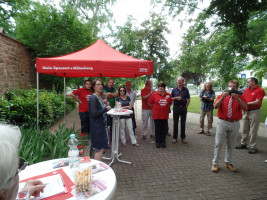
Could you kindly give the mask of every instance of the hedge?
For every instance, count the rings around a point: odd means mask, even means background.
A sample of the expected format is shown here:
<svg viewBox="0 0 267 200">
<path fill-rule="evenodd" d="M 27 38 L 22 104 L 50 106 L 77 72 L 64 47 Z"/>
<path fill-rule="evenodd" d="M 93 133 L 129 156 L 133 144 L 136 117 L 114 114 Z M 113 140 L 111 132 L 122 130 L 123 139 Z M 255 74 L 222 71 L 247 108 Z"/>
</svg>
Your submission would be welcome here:
<svg viewBox="0 0 267 200">
<path fill-rule="evenodd" d="M 36 126 L 37 106 L 37 89 L 24 90 L 18 89 L 14 89 L 12 90 L 8 90 L 5 94 L 5 96 L 0 97 L 0 121 L 4 121 L 10 123 L 26 128 L 34 127 Z M 43 128 L 49 127 L 64 116 L 64 96 L 52 91 L 40 90 L 39 93 L 39 117 L 40 127 Z M 75 108 L 76 104 L 74 100 L 70 98 L 66 98 L 66 113 L 68 113 Z"/>
</svg>

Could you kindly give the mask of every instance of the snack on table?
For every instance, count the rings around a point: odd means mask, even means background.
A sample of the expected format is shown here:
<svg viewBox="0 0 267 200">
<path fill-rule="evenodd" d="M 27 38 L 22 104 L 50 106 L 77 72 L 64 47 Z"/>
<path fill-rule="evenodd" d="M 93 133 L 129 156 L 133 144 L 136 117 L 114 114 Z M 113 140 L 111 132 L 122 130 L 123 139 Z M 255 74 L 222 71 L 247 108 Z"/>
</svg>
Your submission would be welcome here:
<svg viewBox="0 0 267 200">
<path fill-rule="evenodd" d="M 78 171 L 76 174 L 75 179 L 75 183 L 76 193 L 90 191 L 91 187 L 91 167 L 88 167 L 88 168 L 82 171 Z"/>
</svg>

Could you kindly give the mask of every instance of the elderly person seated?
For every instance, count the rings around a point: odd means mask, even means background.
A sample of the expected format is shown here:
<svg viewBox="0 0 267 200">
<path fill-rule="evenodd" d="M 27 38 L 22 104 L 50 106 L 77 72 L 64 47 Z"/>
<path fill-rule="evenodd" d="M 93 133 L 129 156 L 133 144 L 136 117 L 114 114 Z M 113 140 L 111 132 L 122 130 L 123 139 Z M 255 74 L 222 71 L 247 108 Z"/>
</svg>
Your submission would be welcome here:
<svg viewBox="0 0 267 200">
<path fill-rule="evenodd" d="M 18 149 L 20 141 L 21 133 L 18 127 L 12 127 L 14 126 L 0 124 L 0 200 L 15 200 L 19 189 L 19 173 L 27 166 L 27 162 L 24 162 L 22 166 L 19 166 L 20 161 L 20 157 L 18 155 Z M 33 180 L 27 182 L 24 187 L 20 189 L 20 193 L 24 193 L 26 198 L 18 198 L 21 199 L 29 199 L 31 195 L 35 197 L 35 198 L 40 196 L 40 192 L 42 192 L 45 187 L 40 180 Z"/>
</svg>

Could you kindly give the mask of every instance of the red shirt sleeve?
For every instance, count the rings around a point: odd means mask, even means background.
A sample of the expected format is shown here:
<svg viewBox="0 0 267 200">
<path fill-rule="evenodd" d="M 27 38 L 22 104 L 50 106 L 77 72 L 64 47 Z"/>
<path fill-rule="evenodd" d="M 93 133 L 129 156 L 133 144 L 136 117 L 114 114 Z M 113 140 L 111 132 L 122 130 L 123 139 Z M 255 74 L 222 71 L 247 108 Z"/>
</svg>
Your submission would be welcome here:
<svg viewBox="0 0 267 200">
<path fill-rule="evenodd" d="M 80 89 L 78 89 L 72 92 L 73 94 L 77 96 L 78 95 L 79 95 L 81 91 L 81 87 Z"/>
<path fill-rule="evenodd" d="M 218 96 L 215 101 L 214 104 L 218 101 L 219 101 L 222 96 L 222 94 Z"/>
<path fill-rule="evenodd" d="M 265 91 L 263 89 L 259 90 L 259 91 L 256 95 L 256 99 L 262 100 L 263 99 L 265 95 Z"/>
<path fill-rule="evenodd" d="M 148 104 L 153 104 L 154 102 L 154 98 L 155 94 L 154 96 L 155 93 L 154 93 L 149 97 L 148 102 Z"/>
</svg>

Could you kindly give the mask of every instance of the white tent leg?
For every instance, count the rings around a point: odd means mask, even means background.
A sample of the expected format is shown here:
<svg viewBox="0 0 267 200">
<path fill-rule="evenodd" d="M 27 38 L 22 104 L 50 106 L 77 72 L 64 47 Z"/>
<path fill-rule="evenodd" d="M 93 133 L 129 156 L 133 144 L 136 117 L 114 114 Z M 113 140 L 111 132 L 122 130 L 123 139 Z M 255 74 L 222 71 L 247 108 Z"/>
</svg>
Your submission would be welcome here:
<svg viewBox="0 0 267 200">
<path fill-rule="evenodd" d="M 137 102 L 139 101 L 135 101 L 134 107 L 136 108 L 134 108 L 135 112 L 135 120 L 137 120 L 138 114 L 138 110 L 137 105 L 138 107 Z M 137 82 L 137 78 L 135 78 L 135 92 L 137 92 L 136 88 Z"/>
<path fill-rule="evenodd" d="M 37 79 L 36 77 L 37 85 L 37 130 L 39 130 L 39 74 L 37 71 Z"/>
<path fill-rule="evenodd" d="M 66 81 L 64 76 L 64 122 L 66 125 L 66 117 L 65 119 L 66 111 Z"/>
</svg>

